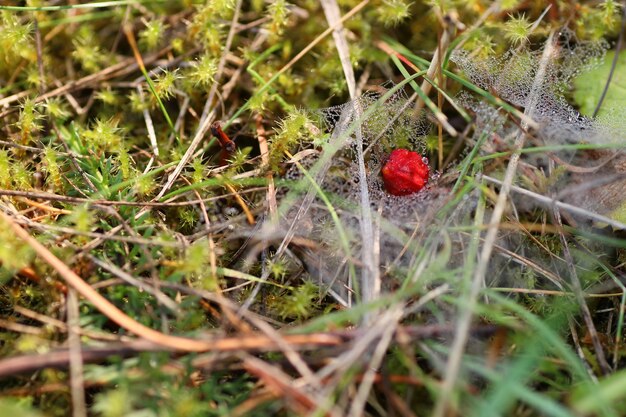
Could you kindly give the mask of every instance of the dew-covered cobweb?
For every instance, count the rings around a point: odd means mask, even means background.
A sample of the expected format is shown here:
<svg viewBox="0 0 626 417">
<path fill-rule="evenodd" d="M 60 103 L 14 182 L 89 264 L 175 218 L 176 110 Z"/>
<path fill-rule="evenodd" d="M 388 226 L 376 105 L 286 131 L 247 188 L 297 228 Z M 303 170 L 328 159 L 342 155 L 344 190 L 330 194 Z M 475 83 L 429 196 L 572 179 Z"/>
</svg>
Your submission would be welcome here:
<svg viewBox="0 0 626 417">
<path fill-rule="evenodd" d="M 320 249 L 305 253 L 307 267 L 315 272 L 319 284 L 328 288 L 344 302 L 353 288 L 359 285 L 347 282 L 349 262 L 355 262 L 365 245 L 377 245 L 378 263 L 383 275 L 383 288 L 401 284 L 389 278 L 385 280 L 385 274 L 395 268 L 408 268 L 416 243 L 416 235 L 427 229 L 422 224 L 433 220 L 438 209 L 449 196 L 450 188 L 439 184 L 439 173 L 431 167 L 428 185 L 416 194 L 400 197 L 385 192 L 380 171 L 392 149 L 403 148 L 418 152 L 427 164 L 425 138 L 432 127 L 422 113 L 415 111 L 414 104 L 401 88 L 393 93 L 394 84 L 387 84 L 375 92 L 367 92 L 357 99 L 341 105 L 312 112 L 311 116 L 323 131 L 329 132 L 329 139 L 317 153 L 300 162 L 313 174 L 341 220 L 339 225 L 318 193 L 310 197 L 310 204 L 304 195 L 285 211 L 284 222 L 294 225 L 295 235 L 315 237 Z M 376 242 L 365 242 L 360 235 L 361 208 L 360 203 L 360 178 L 357 161 L 360 145 L 367 172 L 365 178 L 375 230 Z M 294 165 L 287 174 L 288 178 L 304 181 L 301 168 Z M 350 253 L 346 254 L 345 246 L 341 245 L 338 227 L 343 228 L 349 240 Z M 355 264 L 358 272 L 359 266 L 358 260 Z"/>
<path fill-rule="evenodd" d="M 545 152 L 529 154 L 524 160 L 548 176 L 552 170 L 551 191 L 566 201 L 598 213 L 608 214 L 621 204 L 621 198 L 616 198 L 616 190 L 626 188 L 626 183 L 617 179 L 624 171 L 623 152 L 619 149 L 626 141 L 626 126 L 623 118 L 609 116 L 614 112 L 607 108 L 607 117 L 596 119 L 580 114 L 567 100 L 573 77 L 598 65 L 604 57 L 608 44 L 603 41 L 579 41 L 568 29 L 558 32 L 555 55 L 548 63 L 544 78 L 539 85 L 533 85 L 539 66 L 542 50 L 512 49 L 501 57 L 475 59 L 468 51 L 455 52 L 451 58 L 469 79 L 475 84 L 530 114 L 538 126 L 529 132 L 530 145 L 547 147 Z M 505 112 L 469 94 L 463 94 L 460 98 L 464 105 L 476 114 L 477 134 L 490 130 L 492 142 L 502 141 L 510 143 L 519 132 L 519 127 Z M 531 93 L 537 98 L 532 109 L 525 108 Z M 577 145 L 597 146 L 599 150 L 589 151 Z M 615 181 L 605 180 L 609 177 L 616 177 Z"/>
<path fill-rule="evenodd" d="M 411 196 L 395 197 L 385 192 L 379 171 L 392 149 L 405 148 L 427 156 L 425 137 L 433 128 L 425 114 L 415 112 L 415 104 L 402 89 L 389 84 L 342 105 L 311 112 L 311 118 L 328 137 L 317 149 L 290 166 L 286 177 L 299 184 L 281 194 L 280 227 L 294 235 L 316 243 L 305 248 L 294 245 L 292 249 L 314 281 L 344 304 L 349 305 L 352 295 L 358 293 L 361 256 L 369 245 L 374 245 L 383 291 L 396 289 L 408 280 L 419 280 L 426 286 L 438 276 L 426 274 L 419 263 L 426 257 L 437 259 L 453 271 L 462 271 L 468 255 L 469 236 L 480 193 L 476 189 L 457 198 L 451 193 L 466 152 L 460 155 L 456 164 L 450 164 L 440 173 L 432 169 L 427 188 Z M 541 81 L 537 81 L 543 49 L 515 48 L 501 57 L 477 58 L 467 51 L 454 52 L 451 59 L 472 83 L 516 107 L 534 120 L 533 127 L 520 126 L 520 120 L 474 94 L 463 92 L 455 99 L 473 114 L 474 128 L 465 139 L 468 148 L 482 144 L 474 156 L 486 156 L 496 152 L 507 152 L 517 135 L 527 134 L 526 147 L 544 147 L 546 151 L 523 153 L 516 183 L 519 187 L 532 186 L 534 192 L 564 201 L 595 213 L 607 214 L 622 202 L 616 190 L 626 188 L 624 179 L 605 181 L 626 171 L 626 159 L 618 149 L 588 150 L 575 147 L 582 144 L 610 147 L 625 140 L 624 122 L 617 119 L 596 120 L 580 114 L 568 101 L 572 78 L 598 64 L 603 58 L 607 45 L 603 42 L 580 42 L 567 30 L 556 35 L 555 53 L 544 66 Z M 502 229 L 485 285 L 518 285 L 525 275 L 538 276 L 550 287 L 561 286 L 554 278 L 564 266 L 555 262 L 526 236 Z M 513 192 L 504 221 L 508 223 L 519 221 L 520 216 L 549 216 L 546 206 Z M 374 232 L 374 241 L 364 241 L 362 234 L 363 209 L 360 205 L 363 179 L 366 183 Z M 517 254 L 523 258 L 537 256 L 536 271 L 510 254 Z M 587 219 L 565 213 L 565 220 L 592 226 Z M 359 175 L 359 157 L 366 164 L 365 177 Z M 499 177 L 498 165 L 489 168 L 487 174 Z M 555 271 L 547 277 L 537 273 L 543 269 Z M 481 143 L 479 138 L 486 134 L 487 139 Z M 545 257 L 547 264 L 539 266 Z"/>
</svg>

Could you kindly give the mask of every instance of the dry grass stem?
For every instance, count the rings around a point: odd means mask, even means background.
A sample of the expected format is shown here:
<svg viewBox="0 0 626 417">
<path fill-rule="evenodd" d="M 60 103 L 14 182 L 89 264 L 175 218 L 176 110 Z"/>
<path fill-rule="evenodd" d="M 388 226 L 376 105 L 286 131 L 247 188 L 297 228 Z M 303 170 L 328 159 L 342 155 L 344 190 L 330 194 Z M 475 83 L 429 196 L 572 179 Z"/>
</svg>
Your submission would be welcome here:
<svg viewBox="0 0 626 417">
<path fill-rule="evenodd" d="M 80 340 L 80 317 L 77 293 L 72 289 L 69 289 L 68 293 L 67 314 L 68 338 L 69 354 L 70 376 L 70 385 L 72 400 L 72 417 L 86 417 L 87 413 L 83 372 L 83 365 L 82 350 Z"/>
</svg>

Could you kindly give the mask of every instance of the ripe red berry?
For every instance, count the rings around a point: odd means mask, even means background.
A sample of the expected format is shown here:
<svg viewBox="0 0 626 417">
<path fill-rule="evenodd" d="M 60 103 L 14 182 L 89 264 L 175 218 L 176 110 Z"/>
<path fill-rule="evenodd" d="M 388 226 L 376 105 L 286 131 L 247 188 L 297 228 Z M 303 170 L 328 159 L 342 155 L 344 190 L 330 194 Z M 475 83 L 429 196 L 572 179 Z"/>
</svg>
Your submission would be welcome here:
<svg viewBox="0 0 626 417">
<path fill-rule="evenodd" d="M 429 173 L 429 167 L 422 156 L 415 152 L 404 149 L 395 149 L 390 155 L 382 170 L 382 175 L 385 188 L 388 193 L 397 196 L 406 196 L 420 191 L 427 184 Z"/>
</svg>

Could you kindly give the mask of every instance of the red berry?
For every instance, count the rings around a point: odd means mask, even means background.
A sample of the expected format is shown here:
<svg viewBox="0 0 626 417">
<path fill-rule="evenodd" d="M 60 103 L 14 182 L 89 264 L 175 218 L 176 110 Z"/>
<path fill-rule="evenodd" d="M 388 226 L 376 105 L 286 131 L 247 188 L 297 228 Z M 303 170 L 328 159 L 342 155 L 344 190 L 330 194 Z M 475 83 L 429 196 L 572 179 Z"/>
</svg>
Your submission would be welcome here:
<svg viewBox="0 0 626 417">
<path fill-rule="evenodd" d="M 390 155 L 382 170 L 382 175 L 385 188 L 388 193 L 397 196 L 406 196 L 420 191 L 427 184 L 429 173 L 429 167 L 422 156 L 415 152 L 404 149 L 395 149 Z"/>
</svg>

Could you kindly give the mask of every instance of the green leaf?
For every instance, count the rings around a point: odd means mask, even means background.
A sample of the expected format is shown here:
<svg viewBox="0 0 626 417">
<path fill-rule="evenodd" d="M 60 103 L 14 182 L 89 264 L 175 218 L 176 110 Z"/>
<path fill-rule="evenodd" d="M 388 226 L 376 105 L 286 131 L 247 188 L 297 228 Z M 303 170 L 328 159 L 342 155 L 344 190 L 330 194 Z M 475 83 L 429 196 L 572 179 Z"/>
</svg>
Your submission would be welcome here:
<svg viewBox="0 0 626 417">
<path fill-rule="evenodd" d="M 581 113 L 591 117 L 599 100 L 610 73 L 611 68 L 615 53 L 614 51 L 608 52 L 602 65 L 590 71 L 583 73 L 574 79 L 574 92 L 573 96 L 575 103 L 579 106 Z M 601 108 L 598 114 L 601 116 L 611 112 L 613 117 L 626 115 L 626 70 L 626 51 L 623 51 L 618 58 L 617 65 Z M 619 112 L 615 115 L 613 112 Z"/>
<path fill-rule="evenodd" d="M 586 415 L 592 414 L 599 415 L 616 415 L 613 413 L 620 413 L 617 415 L 623 415 L 626 410 L 626 406 L 623 401 L 624 395 L 626 395 L 626 371 L 621 371 L 600 380 L 595 389 L 589 391 L 586 386 L 582 386 L 573 394 L 573 408 L 580 413 Z M 599 414 L 601 410 L 603 414 Z"/>
<path fill-rule="evenodd" d="M 622 202 L 618 207 L 607 215 L 610 218 L 619 222 L 626 223 L 626 202 Z"/>
<path fill-rule="evenodd" d="M 43 415 L 31 408 L 30 400 L 29 398 L 23 399 L 4 398 L 0 400 L 0 415 L 5 415 L 7 416 L 12 415 L 26 417 L 40 417 Z"/>
</svg>

